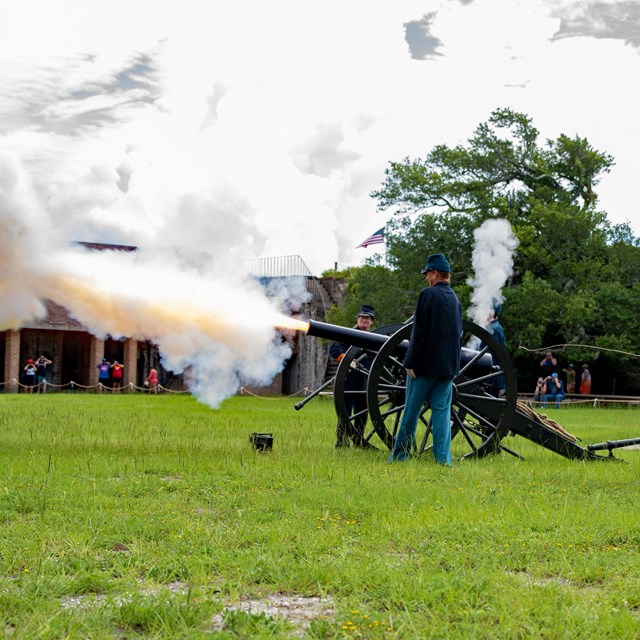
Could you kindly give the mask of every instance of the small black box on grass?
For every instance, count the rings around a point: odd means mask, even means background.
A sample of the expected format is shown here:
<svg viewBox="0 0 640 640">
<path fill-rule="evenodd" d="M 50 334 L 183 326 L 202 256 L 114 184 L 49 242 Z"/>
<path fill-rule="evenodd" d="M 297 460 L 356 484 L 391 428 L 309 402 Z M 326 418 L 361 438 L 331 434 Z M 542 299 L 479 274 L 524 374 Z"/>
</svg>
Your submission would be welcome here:
<svg viewBox="0 0 640 640">
<path fill-rule="evenodd" d="M 249 438 L 252 445 L 257 451 L 270 451 L 273 447 L 273 433 L 262 433 L 252 432 Z"/>
</svg>

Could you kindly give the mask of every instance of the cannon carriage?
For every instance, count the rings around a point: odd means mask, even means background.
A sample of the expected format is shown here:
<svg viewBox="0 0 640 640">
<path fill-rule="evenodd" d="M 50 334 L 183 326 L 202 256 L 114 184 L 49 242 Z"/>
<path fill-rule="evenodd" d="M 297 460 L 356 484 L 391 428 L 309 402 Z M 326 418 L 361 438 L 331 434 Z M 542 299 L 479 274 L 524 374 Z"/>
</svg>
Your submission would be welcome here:
<svg viewBox="0 0 640 640">
<path fill-rule="evenodd" d="M 490 332 L 474 323 L 464 320 L 461 340 L 460 370 L 453 382 L 453 397 L 451 411 L 452 456 L 459 458 L 472 457 L 478 458 L 501 451 L 522 458 L 507 445 L 505 439 L 509 434 L 523 437 L 555 453 L 571 459 L 586 460 L 613 460 L 612 449 L 639 443 L 640 438 L 581 446 L 576 437 L 565 430 L 557 423 L 535 412 L 518 400 L 516 374 L 508 354 Z M 357 435 L 357 422 L 365 412 L 369 416 L 363 440 L 367 445 L 391 449 L 399 426 L 405 402 L 406 374 L 403 364 L 413 323 L 387 325 L 369 333 L 311 320 L 307 331 L 308 335 L 342 342 L 350 346 L 340 362 L 334 378 L 295 406 L 298 410 L 332 382 L 334 402 L 337 418 L 351 438 Z M 418 424 L 414 454 L 421 455 L 432 447 L 430 407 L 425 403 Z M 366 397 L 366 409 L 359 413 L 351 413 L 348 399 L 354 395 Z M 492 382 L 500 376 L 504 377 L 506 392 L 503 396 L 494 395 Z M 347 384 L 347 379 L 362 376 L 362 385 Z M 609 456 L 601 456 L 597 452 L 607 449 Z"/>
</svg>

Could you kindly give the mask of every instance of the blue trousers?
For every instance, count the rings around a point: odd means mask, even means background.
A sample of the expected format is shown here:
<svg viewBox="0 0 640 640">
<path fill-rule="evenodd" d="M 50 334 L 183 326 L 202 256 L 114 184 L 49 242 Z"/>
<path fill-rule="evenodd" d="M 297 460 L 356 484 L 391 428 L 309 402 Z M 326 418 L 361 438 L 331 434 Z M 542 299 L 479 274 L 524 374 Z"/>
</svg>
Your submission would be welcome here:
<svg viewBox="0 0 640 640">
<path fill-rule="evenodd" d="M 428 399 L 432 412 L 432 423 L 433 453 L 437 464 L 452 465 L 452 460 L 450 448 L 451 436 L 451 427 L 450 418 L 452 395 L 452 386 L 453 376 L 442 376 L 434 378 L 417 376 L 415 379 L 407 378 L 406 404 L 392 451 L 389 458 L 389 462 L 404 460 L 410 457 L 414 443 L 418 420 L 424 404 Z"/>
<path fill-rule="evenodd" d="M 547 403 L 552 401 L 555 403 L 553 407 L 557 409 L 560 408 L 560 404 L 564 399 L 564 394 L 545 394 L 543 397 L 543 403 L 541 407 L 543 409 L 547 407 Z"/>
</svg>

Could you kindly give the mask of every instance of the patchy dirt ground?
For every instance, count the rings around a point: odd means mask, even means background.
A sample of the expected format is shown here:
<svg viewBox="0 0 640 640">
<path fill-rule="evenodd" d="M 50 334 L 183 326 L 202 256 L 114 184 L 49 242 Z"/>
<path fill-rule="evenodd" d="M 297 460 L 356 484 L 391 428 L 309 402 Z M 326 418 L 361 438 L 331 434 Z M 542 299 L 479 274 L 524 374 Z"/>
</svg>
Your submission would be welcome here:
<svg viewBox="0 0 640 640">
<path fill-rule="evenodd" d="M 302 636 L 313 620 L 320 618 L 330 618 L 334 612 L 333 600 L 329 598 L 309 597 L 293 595 L 276 594 L 262 599 L 242 599 L 239 603 L 225 607 L 226 611 L 243 611 L 254 614 L 263 614 L 273 618 L 282 617 L 294 627 L 300 632 L 293 634 Z M 219 631 L 223 629 L 223 616 L 219 615 L 214 618 L 214 630 Z"/>
<path fill-rule="evenodd" d="M 306 630 L 314 619 L 330 619 L 334 613 L 334 603 L 332 599 L 327 597 L 275 594 L 261 599 L 241 598 L 239 602 L 226 604 L 225 611 L 241 611 L 257 615 L 261 614 L 273 618 L 284 618 L 294 629 L 292 637 L 303 636 Z M 107 597 L 100 594 L 65 597 L 60 601 L 63 609 L 85 608 L 101 604 Z M 170 584 L 143 588 L 140 592 L 146 595 L 155 595 L 164 590 L 179 594 L 187 592 L 188 586 L 181 582 L 175 582 Z M 224 613 L 213 617 L 211 631 L 221 631 L 224 627 Z M 117 605 L 130 601 L 131 596 L 124 595 L 115 600 Z"/>
</svg>

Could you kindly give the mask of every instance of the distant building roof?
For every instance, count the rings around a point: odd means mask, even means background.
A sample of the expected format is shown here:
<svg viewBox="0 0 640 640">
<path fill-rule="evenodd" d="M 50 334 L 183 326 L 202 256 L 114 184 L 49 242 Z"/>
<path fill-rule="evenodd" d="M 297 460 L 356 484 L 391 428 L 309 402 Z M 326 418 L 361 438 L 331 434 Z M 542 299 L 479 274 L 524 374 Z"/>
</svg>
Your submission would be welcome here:
<svg viewBox="0 0 640 640">
<path fill-rule="evenodd" d="M 127 245 L 111 244 L 104 243 L 90 242 L 79 241 L 75 244 L 78 244 L 84 246 L 90 249 L 99 250 L 108 250 L 127 251 L 129 252 L 138 250 L 136 246 Z"/>
<path fill-rule="evenodd" d="M 66 308 L 50 300 L 43 300 L 47 311 L 46 317 L 40 320 L 34 319 L 21 324 L 21 328 L 34 329 L 52 329 L 78 331 L 87 331 L 87 328 L 80 322 L 71 316 Z M 78 241 L 77 244 L 93 250 L 103 251 L 107 250 L 132 252 L 137 250 L 137 246 Z"/>
</svg>

